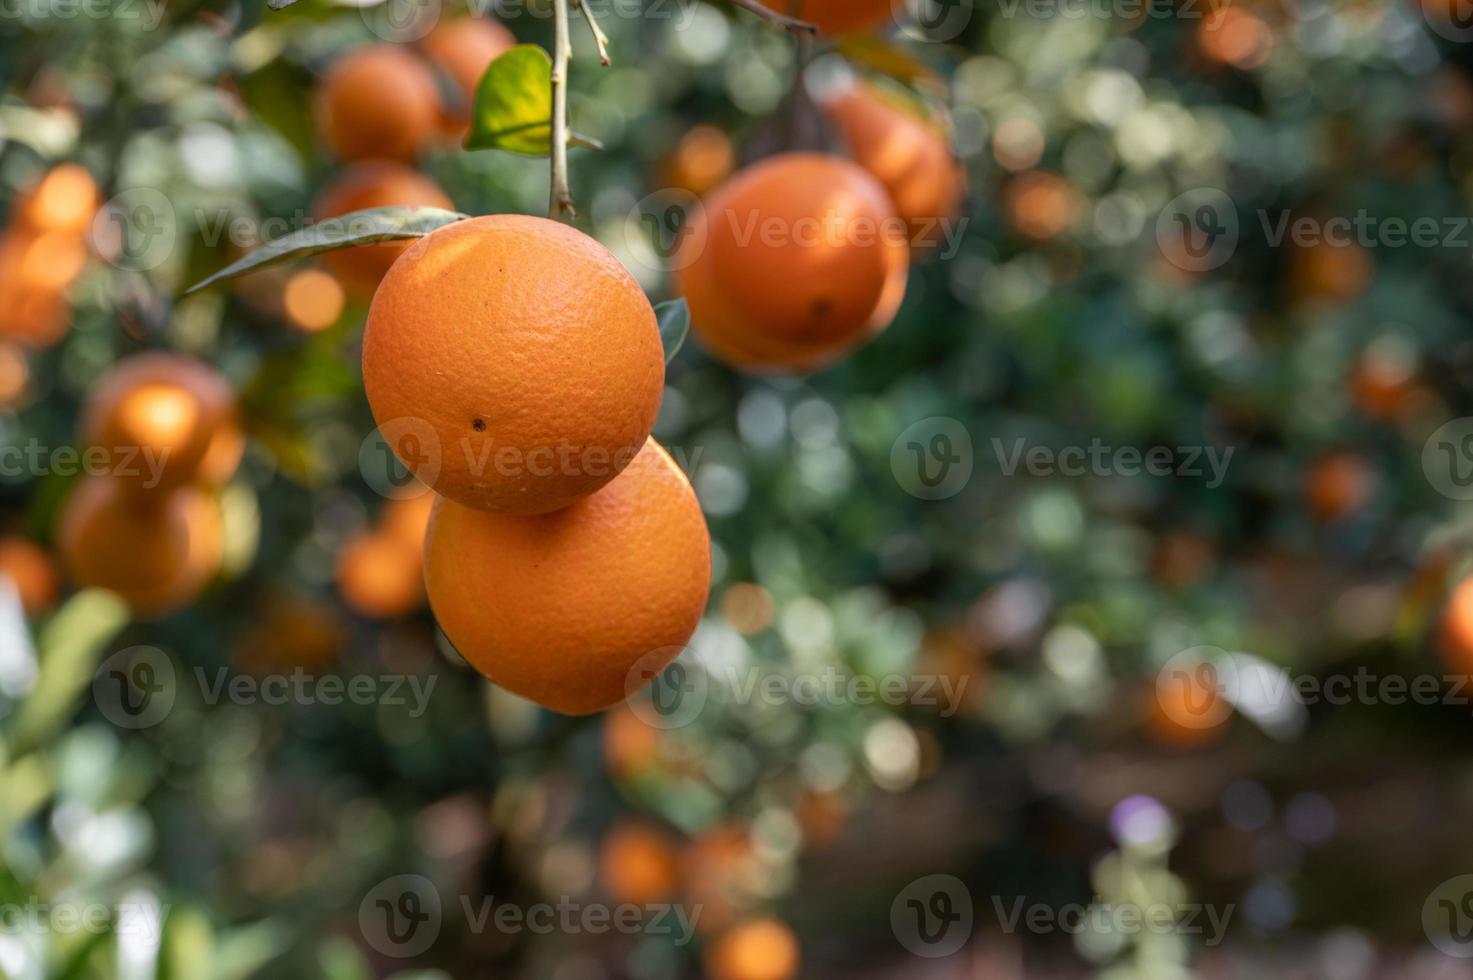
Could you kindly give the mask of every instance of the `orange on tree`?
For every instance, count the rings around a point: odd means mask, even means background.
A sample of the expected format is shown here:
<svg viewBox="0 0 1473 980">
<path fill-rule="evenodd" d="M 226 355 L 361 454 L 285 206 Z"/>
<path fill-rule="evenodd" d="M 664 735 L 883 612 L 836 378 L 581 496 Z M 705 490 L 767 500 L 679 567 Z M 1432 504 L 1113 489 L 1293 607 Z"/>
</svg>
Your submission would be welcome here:
<svg viewBox="0 0 1473 980">
<path fill-rule="evenodd" d="M 12 219 L 17 228 L 33 234 L 53 232 L 65 233 L 79 240 L 86 234 L 101 203 L 99 190 L 89 171 L 77 164 L 68 163 L 56 166 L 19 194 L 13 208 Z"/>
<path fill-rule="evenodd" d="M 84 444 L 106 451 L 108 472 L 131 490 L 145 492 L 164 490 L 192 483 L 218 487 L 230 479 L 240 464 L 244 448 L 235 395 L 227 380 L 212 367 L 188 356 L 167 352 L 148 352 L 119 362 L 93 386 L 82 412 L 81 433 Z"/>
<path fill-rule="evenodd" d="M 878 179 L 889 194 L 899 216 L 910 224 L 912 250 L 933 250 L 943 244 L 943 223 L 957 216 L 966 190 L 965 173 L 953 155 L 943 126 L 921 115 L 918 106 L 872 84 L 859 83 L 850 86 L 825 99 L 824 110 L 840 131 L 856 161 Z"/>
<path fill-rule="evenodd" d="M 1366 505 L 1375 493 L 1379 479 L 1377 471 L 1365 458 L 1350 452 L 1335 452 L 1313 460 L 1306 474 L 1304 490 L 1306 501 L 1313 516 L 1321 522 L 1330 523 L 1352 515 Z"/>
<path fill-rule="evenodd" d="M 744 170 L 712 194 L 691 219 L 675 259 L 679 290 L 689 301 L 694 331 L 711 351 L 736 366 L 755 370 L 803 372 L 822 367 L 886 329 L 897 314 L 906 290 L 909 253 L 906 228 L 880 183 L 853 161 L 823 154 L 791 153 L 768 158 Z"/>
<path fill-rule="evenodd" d="M 107 589 L 119 595 L 139 616 L 156 617 L 171 614 L 194 602 L 220 569 L 223 545 L 223 523 L 219 504 L 210 494 L 192 485 L 143 497 L 124 492 L 119 481 L 102 475 L 83 478 L 68 500 L 59 516 L 58 547 L 64 566 L 78 586 Z"/>
<path fill-rule="evenodd" d="M 346 305 L 346 293 L 338 278 L 326 270 L 308 268 L 290 274 L 282 287 L 281 298 L 282 311 L 291 325 L 307 333 L 314 333 L 329 328 L 338 321 Z"/>
<path fill-rule="evenodd" d="M 336 572 L 339 591 L 346 605 L 363 616 L 373 619 L 390 619 L 412 614 L 423 606 L 425 598 L 423 553 L 419 548 L 384 533 L 368 532 L 349 537 L 339 553 Z"/>
<path fill-rule="evenodd" d="M 738 925 L 727 932 L 709 949 L 706 960 L 707 974 L 710 980 L 791 980 L 798 975 L 800 960 L 800 946 L 790 927 L 776 919 L 753 919 Z"/>
<path fill-rule="evenodd" d="M 792 16 L 816 25 L 822 34 L 833 36 L 866 32 L 894 22 L 896 0 L 764 0 L 764 5 L 778 13 Z"/>
<path fill-rule="evenodd" d="M 320 138 L 338 158 L 349 161 L 380 158 L 412 160 L 438 131 L 440 112 L 439 90 L 431 68 L 410 51 L 385 42 L 357 48 L 337 60 L 322 78 L 314 95 L 314 113 Z"/>
<path fill-rule="evenodd" d="M 492 61 L 516 44 L 516 39 L 508 29 L 499 22 L 488 18 L 469 16 L 441 20 L 419 43 L 421 49 L 432 64 L 445 74 L 455 87 L 459 104 L 445 107 L 443 112 L 444 124 L 448 132 L 457 133 L 464 129 L 470 119 L 470 108 L 480 81 Z"/>
<path fill-rule="evenodd" d="M 34 617 L 44 613 L 54 605 L 59 592 L 59 574 L 54 561 L 47 551 L 28 539 L 16 536 L 0 538 L 0 578 L 8 579 L 14 587 L 27 616 Z"/>
<path fill-rule="evenodd" d="M 1454 588 L 1449 596 L 1438 627 L 1437 644 L 1444 661 L 1452 668 L 1461 672 L 1473 674 L 1473 576 L 1463 580 Z"/>
<path fill-rule="evenodd" d="M 1031 171 L 1013 178 L 1004 186 L 1002 194 L 1002 211 L 1008 223 L 1021 234 L 1038 241 L 1046 241 L 1063 233 L 1074 223 L 1081 209 L 1082 199 L 1072 183 L 1062 176 L 1046 171 Z"/>
<path fill-rule="evenodd" d="M 637 282 L 605 247 L 577 230 L 547 219 L 517 215 L 496 215 L 456 222 L 416 241 L 389 270 L 371 304 L 363 342 L 363 383 L 377 423 L 406 466 L 439 494 L 466 506 L 509 513 L 545 513 L 568 505 L 607 484 L 640 453 L 655 422 L 663 392 L 665 356 L 654 311 Z"/>
<path fill-rule="evenodd" d="M 666 187 L 681 189 L 696 196 L 703 196 L 727 179 L 736 165 L 736 151 L 729 136 L 719 126 L 701 125 L 688 131 L 661 165 L 661 183 Z"/>
<path fill-rule="evenodd" d="M 500 686 L 563 714 L 589 714 L 625 701 L 634 674 L 658 671 L 675 659 L 698 625 L 706 604 L 711 574 L 710 541 L 701 508 L 685 475 L 665 451 L 651 440 L 633 463 L 604 488 L 559 511 L 531 517 L 474 510 L 447 499 L 437 505 L 426 544 L 426 575 L 431 606 L 444 634 L 467 661 Z"/>
<path fill-rule="evenodd" d="M 433 180 L 405 164 L 388 160 L 357 162 L 346 167 L 326 184 L 313 204 L 312 213 L 315 220 L 322 222 L 361 210 L 394 206 L 452 209 L 454 203 Z M 392 264 L 410 245 L 406 242 L 386 242 L 326 253 L 322 260 L 346 285 L 365 296 L 371 295 Z"/>
<path fill-rule="evenodd" d="M 601 843 L 599 857 L 600 876 L 605 890 L 614 901 L 622 904 L 651 905 L 670 901 L 678 882 L 678 861 L 669 834 L 658 827 L 645 822 L 630 820 L 618 824 L 607 833 Z"/>
</svg>

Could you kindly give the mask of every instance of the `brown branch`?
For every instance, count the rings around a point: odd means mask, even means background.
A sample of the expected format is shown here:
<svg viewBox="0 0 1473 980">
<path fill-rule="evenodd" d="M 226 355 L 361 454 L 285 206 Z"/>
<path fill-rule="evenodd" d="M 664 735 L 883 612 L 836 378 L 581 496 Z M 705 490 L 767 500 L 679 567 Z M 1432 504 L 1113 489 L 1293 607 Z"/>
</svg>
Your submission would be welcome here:
<svg viewBox="0 0 1473 980">
<path fill-rule="evenodd" d="M 756 0 L 730 0 L 733 4 L 791 32 L 797 33 L 805 32 L 811 35 L 816 35 L 818 31 L 817 25 L 776 12 Z"/>
<path fill-rule="evenodd" d="M 557 220 L 565 215 L 575 216 L 568 176 L 568 151 L 569 133 L 567 103 L 568 68 L 571 52 L 568 0 L 553 0 L 555 35 L 551 81 L 553 102 L 551 118 L 550 185 L 549 217 Z"/>
</svg>

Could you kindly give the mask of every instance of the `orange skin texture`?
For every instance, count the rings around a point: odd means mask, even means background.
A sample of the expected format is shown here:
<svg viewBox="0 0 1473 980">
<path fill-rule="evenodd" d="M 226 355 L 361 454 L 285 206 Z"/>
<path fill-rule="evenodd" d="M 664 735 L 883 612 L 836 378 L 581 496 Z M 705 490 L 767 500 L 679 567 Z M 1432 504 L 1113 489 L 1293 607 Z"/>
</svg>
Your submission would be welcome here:
<svg viewBox="0 0 1473 980">
<path fill-rule="evenodd" d="M 393 161 L 368 161 L 348 165 L 323 188 L 313 205 L 312 214 L 317 221 L 324 221 L 361 210 L 395 206 L 453 209 L 454 203 L 434 181 L 409 166 Z M 322 260 L 340 280 L 358 295 L 370 296 L 390 267 L 409 246 L 409 242 L 388 242 L 326 253 Z"/>
<path fill-rule="evenodd" d="M 798 941 L 788 926 L 775 920 L 755 919 L 737 926 L 724 935 L 713 947 L 708 955 L 707 973 L 711 980 L 791 980 L 798 975 L 800 952 Z"/>
<path fill-rule="evenodd" d="M 464 17 L 442 21 L 418 43 L 426 57 L 453 82 L 461 98 L 461 105 L 444 109 L 444 126 L 448 132 L 459 133 L 470 121 L 470 111 L 479 82 L 492 62 L 516 43 L 516 37 L 498 21 L 475 17 Z"/>
<path fill-rule="evenodd" d="M 644 822 L 628 821 L 615 827 L 605 836 L 600 851 L 600 874 L 604 889 L 617 903 L 647 905 L 670 902 L 678 883 L 678 860 L 668 834 L 657 827 Z"/>
<path fill-rule="evenodd" d="M 8 578 L 15 587 L 27 616 L 35 617 L 46 612 L 55 604 L 59 589 L 59 574 L 54 562 L 48 553 L 35 543 L 21 537 L 8 537 L 0 540 L 0 577 Z"/>
<path fill-rule="evenodd" d="M 432 429 L 439 448 L 403 462 L 437 492 L 465 506 L 507 513 L 548 513 L 601 489 L 639 453 L 653 427 L 664 392 L 664 354 L 654 310 L 635 280 L 607 249 L 581 232 L 544 218 L 496 214 L 455 223 L 415 242 L 389 271 L 373 299 L 365 329 L 363 359 L 365 389 L 377 423 L 392 435 L 394 420 L 412 419 Z"/>
<path fill-rule="evenodd" d="M 878 179 L 887 190 L 899 216 L 910 224 L 913 250 L 925 246 L 929 251 L 942 243 L 939 222 L 956 217 L 967 189 L 963 171 L 952 155 L 944 132 L 872 85 L 858 84 L 837 95 L 825 106 L 829 118 L 837 125 L 856 161 Z"/>
<path fill-rule="evenodd" d="M 894 10 L 891 0 L 765 0 L 764 5 L 776 12 L 793 16 L 816 25 L 822 34 L 833 36 L 865 32 L 893 22 Z"/>
<path fill-rule="evenodd" d="M 673 660 L 695 631 L 706 605 L 711 575 L 710 542 L 703 514 L 688 480 L 665 451 L 651 440 L 633 464 L 602 490 L 556 513 L 527 517 L 477 511 L 444 499 L 436 508 L 426 545 L 426 574 L 431 606 L 445 635 L 470 664 L 505 689 L 563 714 L 586 715 L 617 705 L 627 698 L 629 677 L 634 668 L 659 670 Z"/>
<path fill-rule="evenodd" d="M 119 595 L 140 616 L 152 618 L 167 616 L 193 603 L 221 567 L 223 540 L 223 523 L 219 503 L 199 488 L 185 487 L 144 500 L 123 492 L 117 480 L 104 477 L 86 477 L 76 488 L 60 515 L 58 542 L 63 563 L 78 586 L 108 589 Z"/>
<path fill-rule="evenodd" d="M 244 444 L 234 392 L 227 381 L 211 366 L 186 356 L 163 352 L 138 354 L 117 364 L 95 384 L 82 411 L 81 438 L 88 447 L 100 447 L 108 451 L 110 475 L 131 492 L 148 494 L 195 483 L 213 487 L 222 485 L 233 476 L 243 456 Z M 155 468 L 162 461 L 155 487 Z"/>
<path fill-rule="evenodd" d="M 425 600 L 422 551 L 417 547 L 383 533 L 365 533 L 348 539 L 340 553 L 337 566 L 337 580 L 340 593 L 347 607 L 370 619 L 390 619 L 410 615 L 422 607 Z"/>
<path fill-rule="evenodd" d="M 822 367 L 885 330 L 893 320 L 905 295 L 910 252 L 904 226 L 881 184 L 854 162 L 823 154 L 795 153 L 770 157 L 741 172 L 712 194 L 691 219 L 676 257 L 678 291 L 689 300 L 694 330 L 708 349 L 736 367 L 762 372 L 806 372 Z"/>
<path fill-rule="evenodd" d="M 375 44 L 356 49 L 335 62 L 319 83 L 314 100 L 314 110 L 319 136 L 336 156 L 344 160 L 385 159 L 412 160 L 424 145 L 437 134 L 440 116 L 440 94 L 432 70 L 412 53 L 391 44 Z"/>
</svg>

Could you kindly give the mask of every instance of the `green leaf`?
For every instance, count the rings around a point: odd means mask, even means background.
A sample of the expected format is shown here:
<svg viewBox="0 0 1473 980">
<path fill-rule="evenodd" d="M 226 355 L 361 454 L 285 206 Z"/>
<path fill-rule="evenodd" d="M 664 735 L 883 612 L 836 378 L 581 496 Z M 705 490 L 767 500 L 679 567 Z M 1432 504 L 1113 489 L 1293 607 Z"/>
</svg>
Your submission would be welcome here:
<svg viewBox="0 0 1473 980">
<path fill-rule="evenodd" d="M 513 47 L 493 61 L 483 76 L 475 93 L 471 128 L 464 145 L 467 150 L 499 149 L 531 156 L 547 156 L 551 147 L 552 63 L 550 55 L 538 45 L 522 44 Z M 598 149 L 603 149 L 598 141 L 574 133 L 569 137 L 572 144 Z"/>
<path fill-rule="evenodd" d="M 682 297 L 661 304 L 655 308 L 661 337 L 665 352 L 665 360 L 667 365 L 672 362 L 687 339 L 690 326 L 690 313 L 687 300 Z"/>
<path fill-rule="evenodd" d="M 281 10 L 298 2 L 298 0 L 267 0 L 267 6 L 273 10 Z"/>
<path fill-rule="evenodd" d="M 198 291 L 216 283 L 273 265 L 336 250 L 381 242 L 419 238 L 448 225 L 469 218 L 467 214 L 428 207 L 388 207 L 357 211 L 315 224 L 272 241 L 187 290 L 186 294 Z"/>
<path fill-rule="evenodd" d="M 44 743 L 67 719 L 93 680 L 99 655 L 129 622 L 130 614 L 126 604 L 110 592 L 90 590 L 77 594 L 57 613 L 42 631 L 38 645 L 40 653 L 40 677 L 15 718 L 11 744 L 17 751 Z"/>
</svg>

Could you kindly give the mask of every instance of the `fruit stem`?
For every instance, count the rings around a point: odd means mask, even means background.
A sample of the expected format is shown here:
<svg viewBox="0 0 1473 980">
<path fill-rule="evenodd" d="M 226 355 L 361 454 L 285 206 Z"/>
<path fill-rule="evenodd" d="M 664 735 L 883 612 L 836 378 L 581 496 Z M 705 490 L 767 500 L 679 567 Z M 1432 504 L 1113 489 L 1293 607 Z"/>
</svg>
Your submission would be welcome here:
<svg viewBox="0 0 1473 980">
<path fill-rule="evenodd" d="M 553 0 L 555 36 L 551 78 L 552 98 L 550 164 L 551 170 L 549 216 L 555 220 L 565 215 L 576 216 L 568 181 L 568 149 L 569 135 L 567 105 L 568 66 L 571 53 L 568 0 Z"/>
<path fill-rule="evenodd" d="M 805 32 L 811 35 L 816 35 L 818 30 L 817 25 L 779 13 L 765 6 L 757 0 L 732 0 L 733 4 L 791 32 L 797 33 Z"/>
<path fill-rule="evenodd" d="M 575 0 L 587 24 L 596 44 L 600 60 L 603 66 L 608 66 L 612 63 L 608 47 L 609 40 L 593 11 L 589 8 L 587 0 Z"/>
</svg>

